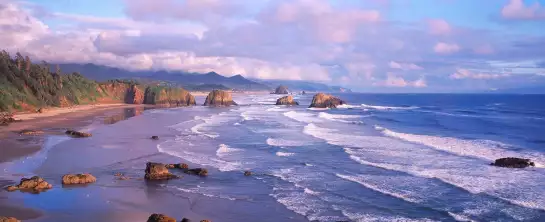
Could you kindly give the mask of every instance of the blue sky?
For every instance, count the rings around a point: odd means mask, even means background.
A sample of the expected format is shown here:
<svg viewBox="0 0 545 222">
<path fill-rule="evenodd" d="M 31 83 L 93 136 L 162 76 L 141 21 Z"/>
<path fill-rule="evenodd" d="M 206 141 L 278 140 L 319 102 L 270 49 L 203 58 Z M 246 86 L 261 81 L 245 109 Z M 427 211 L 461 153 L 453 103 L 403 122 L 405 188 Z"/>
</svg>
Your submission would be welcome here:
<svg viewBox="0 0 545 222">
<path fill-rule="evenodd" d="M 58 62 L 94 63 L 134 70 L 182 70 L 196 72 L 215 71 L 228 76 L 238 74 L 253 78 L 307 80 L 337 84 L 363 91 L 414 92 L 457 92 L 539 86 L 545 83 L 545 0 L 278 0 L 151 0 L 4 0 L 0 21 L 5 36 L 0 43 L 1 47 L 11 51 L 21 51 L 36 59 Z"/>
</svg>

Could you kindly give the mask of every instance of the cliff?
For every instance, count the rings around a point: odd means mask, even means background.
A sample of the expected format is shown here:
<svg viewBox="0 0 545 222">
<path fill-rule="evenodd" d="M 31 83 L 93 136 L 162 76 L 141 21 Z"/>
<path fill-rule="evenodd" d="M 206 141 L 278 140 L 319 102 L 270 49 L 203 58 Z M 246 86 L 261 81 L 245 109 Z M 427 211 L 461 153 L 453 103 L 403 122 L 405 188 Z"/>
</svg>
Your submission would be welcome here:
<svg viewBox="0 0 545 222">
<path fill-rule="evenodd" d="M 205 101 L 204 106 L 226 106 L 237 105 L 237 103 L 233 101 L 231 94 L 228 92 L 220 90 L 212 90 L 214 91 L 210 92 Z"/>
<path fill-rule="evenodd" d="M 55 72 L 51 72 L 50 67 L 47 63 L 37 64 L 32 63 L 28 57 L 24 57 L 18 53 L 13 59 L 6 51 L 1 51 L 0 56 L 0 111 L 35 111 L 44 107 L 59 107 L 83 104 L 112 103 L 145 104 L 168 106 L 182 106 L 195 105 L 195 98 L 187 91 L 180 88 L 173 88 L 139 84 L 135 81 L 111 80 L 101 83 L 88 79 L 77 73 L 65 74 L 57 67 Z"/>
</svg>

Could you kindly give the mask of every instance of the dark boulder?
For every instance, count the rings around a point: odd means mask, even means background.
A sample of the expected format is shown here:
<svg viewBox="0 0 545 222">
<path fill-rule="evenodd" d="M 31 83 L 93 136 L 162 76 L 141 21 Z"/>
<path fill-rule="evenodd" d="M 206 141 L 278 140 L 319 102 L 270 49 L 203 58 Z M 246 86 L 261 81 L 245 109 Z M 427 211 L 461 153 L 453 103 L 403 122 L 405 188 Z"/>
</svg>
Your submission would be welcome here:
<svg viewBox="0 0 545 222">
<path fill-rule="evenodd" d="M 226 106 L 237 105 L 237 103 L 233 101 L 231 94 L 228 92 L 220 90 L 212 90 L 214 91 L 210 92 L 205 101 L 204 106 Z"/>
<path fill-rule="evenodd" d="M 531 159 L 526 159 L 510 157 L 506 157 L 508 158 L 501 158 L 494 161 L 496 162 L 492 163 L 491 164 L 491 165 L 500 167 L 515 168 L 523 168 L 531 166 L 535 166 L 535 163 L 531 161 L 529 160 Z"/>
<path fill-rule="evenodd" d="M 293 100 L 293 96 L 289 95 L 291 96 L 286 96 L 282 97 L 277 100 L 276 105 L 299 105 L 299 103 Z"/>
<path fill-rule="evenodd" d="M 346 104 L 347 103 L 338 98 L 331 95 L 322 93 L 319 93 L 314 96 L 310 106 L 312 108 L 335 108 L 340 105 Z"/>
<path fill-rule="evenodd" d="M 157 136 L 152 136 L 151 139 L 154 140 L 159 140 L 159 137 Z"/>
<path fill-rule="evenodd" d="M 209 175 L 208 174 L 208 173 L 207 169 L 201 168 L 196 168 L 194 169 L 189 169 L 184 171 L 184 173 L 192 175 L 205 176 Z"/>
<path fill-rule="evenodd" d="M 189 169 L 189 166 L 187 164 L 183 163 L 178 163 L 180 164 L 166 164 L 165 167 L 171 169 Z"/>
<path fill-rule="evenodd" d="M 145 179 L 150 180 L 165 180 L 178 178 L 177 176 L 170 173 L 164 164 L 148 162 L 146 165 L 145 175 Z"/>
<path fill-rule="evenodd" d="M 153 214 L 148 218 L 147 222 L 176 222 L 176 219 L 173 218 L 162 214 Z"/>
<path fill-rule="evenodd" d="M 76 138 L 80 138 L 91 137 L 92 135 L 93 134 L 82 132 L 80 132 L 72 130 L 68 130 L 65 132 L 68 136 L 69 135 Z"/>
<path fill-rule="evenodd" d="M 278 86 L 275 91 L 275 94 L 289 94 L 288 87 L 284 86 L 280 85 L 282 86 Z"/>
<path fill-rule="evenodd" d="M 36 176 L 33 177 L 29 179 L 27 178 L 22 178 L 19 184 L 20 185 L 11 186 L 9 186 L 5 189 L 8 191 L 22 190 L 33 191 L 37 192 L 49 189 L 53 188 L 52 187 L 52 185 L 46 182 L 43 178 Z"/>
<path fill-rule="evenodd" d="M 245 171 L 244 174 L 244 176 L 251 176 L 252 174 L 252 172 L 250 171 Z"/>
<path fill-rule="evenodd" d="M 180 221 L 183 222 L 191 222 L 191 220 L 186 218 L 184 218 Z"/>
</svg>

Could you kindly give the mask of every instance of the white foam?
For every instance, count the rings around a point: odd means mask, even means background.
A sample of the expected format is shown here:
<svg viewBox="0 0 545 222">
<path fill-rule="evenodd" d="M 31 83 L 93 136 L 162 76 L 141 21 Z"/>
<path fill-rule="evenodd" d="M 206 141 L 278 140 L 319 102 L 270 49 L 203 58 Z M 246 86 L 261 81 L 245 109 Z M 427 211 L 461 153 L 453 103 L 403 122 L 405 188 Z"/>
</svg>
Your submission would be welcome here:
<svg viewBox="0 0 545 222">
<path fill-rule="evenodd" d="M 366 213 L 353 213 L 342 210 L 343 215 L 347 216 L 350 220 L 358 222 L 412 222 L 431 222 L 434 220 L 426 219 L 417 219 L 409 218 L 398 216 L 378 215 L 374 215 Z"/>
<path fill-rule="evenodd" d="M 302 141 L 298 141 L 282 139 L 268 138 L 266 141 L 267 144 L 271 146 L 284 147 L 290 147 L 303 146 L 308 145 L 308 142 Z"/>
<path fill-rule="evenodd" d="M 377 130 L 382 131 L 383 134 L 391 137 L 401 139 L 410 142 L 424 145 L 443 151 L 463 156 L 475 157 L 492 162 L 497 159 L 507 157 L 518 157 L 531 159 L 537 164 L 536 167 L 542 166 L 545 161 L 545 155 L 540 153 L 518 152 L 507 150 L 508 145 L 499 142 L 487 140 L 465 140 L 456 138 L 411 134 L 395 132 L 381 127 L 375 127 Z"/>
<path fill-rule="evenodd" d="M 216 152 L 216 155 L 219 156 L 224 156 L 231 153 L 235 152 L 239 152 L 243 150 L 240 149 L 232 148 L 227 145 L 223 144 L 220 144 Z"/>
<path fill-rule="evenodd" d="M 408 107 L 404 107 L 386 106 L 379 106 L 373 105 L 361 104 L 362 107 L 367 108 L 378 110 L 408 110 L 417 109 L 420 107 L 412 106 Z"/>
<path fill-rule="evenodd" d="M 362 185 L 367 188 L 374 190 L 378 192 L 392 196 L 409 202 L 415 203 L 419 203 L 420 201 L 421 200 L 411 197 L 411 194 L 406 192 L 405 194 L 395 192 L 388 190 L 383 186 L 376 185 L 365 181 L 365 177 L 359 176 L 352 176 L 340 174 L 336 174 L 336 176 L 349 181 L 355 182 Z"/>
<path fill-rule="evenodd" d="M 283 115 L 290 118 L 300 122 L 310 123 L 314 123 L 323 122 L 323 120 L 318 118 L 317 117 L 315 114 L 310 113 L 306 113 L 293 111 L 288 111 L 290 112 L 283 113 Z"/>
<path fill-rule="evenodd" d="M 219 198 L 224 199 L 231 200 L 233 201 L 238 199 L 224 195 L 215 195 L 206 193 L 206 191 L 201 190 L 199 187 L 185 188 L 180 187 L 168 186 L 169 187 L 179 190 L 183 192 L 190 193 L 194 193 L 209 197 L 215 198 Z"/>
<path fill-rule="evenodd" d="M 160 144 L 158 144 L 157 148 L 159 152 L 178 157 L 188 161 L 192 163 L 207 166 L 213 167 L 221 171 L 238 171 L 244 169 L 244 165 L 249 164 L 253 163 L 247 163 L 235 161 L 227 161 L 211 157 L 205 154 L 193 152 L 184 149 L 175 143 L 174 145 L 169 146 L 164 144 L 168 143 L 166 142 Z"/>
<path fill-rule="evenodd" d="M 322 108 L 310 107 L 312 108 L 307 108 L 307 110 L 320 111 L 329 110 L 329 108 Z"/>
<path fill-rule="evenodd" d="M 343 105 L 338 105 L 337 108 L 340 109 L 348 109 L 361 108 L 361 106 L 350 105 L 346 104 L 341 104 Z"/>
<path fill-rule="evenodd" d="M 276 152 L 276 155 L 280 157 L 287 157 L 295 155 L 295 153 L 282 152 L 278 151 L 280 152 Z"/>
<path fill-rule="evenodd" d="M 312 190 L 308 188 L 304 188 L 304 193 L 310 194 L 313 195 L 319 195 L 320 193 L 321 192 L 317 192 Z"/>
</svg>

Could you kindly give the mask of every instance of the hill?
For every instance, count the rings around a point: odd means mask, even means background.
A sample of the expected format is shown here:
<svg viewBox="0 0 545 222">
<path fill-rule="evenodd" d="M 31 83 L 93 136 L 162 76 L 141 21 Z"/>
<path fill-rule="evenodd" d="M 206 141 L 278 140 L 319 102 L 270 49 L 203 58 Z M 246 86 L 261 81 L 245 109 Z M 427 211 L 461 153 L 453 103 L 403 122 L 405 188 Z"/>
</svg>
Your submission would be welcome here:
<svg viewBox="0 0 545 222">
<path fill-rule="evenodd" d="M 141 79 L 167 82 L 169 84 L 174 84 L 186 88 L 196 88 L 201 85 L 205 88 L 214 85 L 218 86 L 223 85 L 222 89 L 251 90 L 270 90 L 270 88 L 266 85 L 247 79 L 240 75 L 236 75 L 231 77 L 226 77 L 214 72 L 210 72 L 205 74 L 184 72 L 150 71 L 132 71 L 111 67 L 92 64 L 59 64 L 59 66 L 62 70 L 70 72 L 77 72 L 88 78 L 99 81 L 115 78 L 116 79 Z"/>
<path fill-rule="evenodd" d="M 45 62 L 38 64 L 33 63 L 28 57 L 24 57 L 18 52 L 14 59 L 5 51 L 1 51 L 0 56 L 0 111 L 34 111 L 39 108 L 46 107 L 58 107 L 82 104 L 105 103 L 116 103 L 149 104 L 165 106 L 180 106 L 193 105 L 195 101 L 192 95 L 187 91 L 181 88 L 162 86 L 155 84 L 143 85 L 135 81 L 115 80 L 100 82 L 88 79 L 76 72 L 67 74 L 62 72 L 60 66 L 55 66 L 54 72 L 51 71 L 51 66 Z"/>
<path fill-rule="evenodd" d="M 338 86 L 330 86 L 325 84 L 306 81 L 292 80 L 261 80 L 255 79 L 254 81 L 258 82 L 262 84 L 267 85 L 272 88 L 281 85 L 288 87 L 291 92 L 300 91 L 323 92 L 351 92 L 351 90 L 349 89 Z"/>
</svg>

